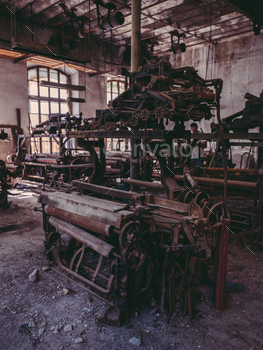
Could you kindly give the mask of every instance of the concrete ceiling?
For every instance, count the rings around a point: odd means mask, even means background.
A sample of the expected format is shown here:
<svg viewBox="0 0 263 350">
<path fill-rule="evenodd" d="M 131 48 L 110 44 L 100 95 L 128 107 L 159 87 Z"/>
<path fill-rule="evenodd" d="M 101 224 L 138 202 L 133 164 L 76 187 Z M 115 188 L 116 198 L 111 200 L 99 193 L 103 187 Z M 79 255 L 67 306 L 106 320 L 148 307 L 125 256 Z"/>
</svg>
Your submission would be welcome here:
<svg viewBox="0 0 263 350">
<path fill-rule="evenodd" d="M 183 40 L 188 47 L 198 44 L 210 42 L 210 37 L 213 42 L 236 35 L 249 32 L 253 32 L 253 25 L 251 20 L 244 14 L 237 11 L 229 1 L 223 0 L 142 0 L 141 31 L 141 39 L 159 43 L 154 48 L 154 54 L 160 54 L 169 51 L 171 44 L 171 39 L 170 32 L 179 28 L 179 33 L 185 33 Z M 0 0 L 0 13 L 10 16 L 12 11 L 15 15 L 16 20 L 25 20 L 34 24 L 52 27 L 58 27 L 68 22 L 67 18 L 59 4 L 64 3 L 71 9 L 76 9 L 77 16 L 85 15 L 90 18 L 90 28 L 96 28 L 97 24 L 97 16 L 96 5 L 90 0 L 19 0 Z M 92 30 L 92 35 L 104 40 L 115 43 L 119 45 L 130 45 L 131 37 L 131 0 L 116 0 L 110 1 L 115 4 L 118 10 L 123 13 L 125 20 L 123 25 L 104 31 L 100 29 Z M 107 12 L 106 8 L 101 8 L 100 13 L 106 16 Z M 104 0 L 104 3 L 109 2 Z"/>
</svg>

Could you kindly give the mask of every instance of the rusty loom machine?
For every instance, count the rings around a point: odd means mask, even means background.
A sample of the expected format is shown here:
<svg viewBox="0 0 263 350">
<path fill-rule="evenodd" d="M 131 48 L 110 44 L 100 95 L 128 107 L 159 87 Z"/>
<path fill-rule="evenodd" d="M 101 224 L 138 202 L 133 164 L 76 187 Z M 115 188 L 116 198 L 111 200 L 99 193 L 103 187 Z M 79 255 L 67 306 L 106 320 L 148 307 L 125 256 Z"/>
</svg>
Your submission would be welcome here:
<svg viewBox="0 0 263 350">
<path fill-rule="evenodd" d="M 190 141 L 190 132 L 185 129 L 185 122 L 189 120 L 199 121 L 204 118 L 209 120 L 215 110 L 220 126 L 220 96 L 223 83 L 221 79 L 203 80 L 192 67 L 173 69 L 169 63 L 162 60 L 141 67 L 138 71 L 130 74 L 129 88 L 109 104 L 109 109 L 97 110 L 95 118 L 89 119 L 76 118 L 69 115 L 54 115 L 45 123 L 36 127 L 31 137 L 48 135 L 59 140 L 60 155 L 29 155 L 18 151 L 17 155 L 31 179 L 43 180 L 43 190 L 37 190 L 42 206 L 46 253 L 55 271 L 77 283 L 107 303 L 109 307 L 104 316 L 104 321 L 118 326 L 143 303 L 150 302 L 163 312 L 173 312 L 179 303 L 184 303 L 184 313 L 192 317 L 192 296 L 207 266 L 214 266 L 215 300 L 217 311 L 224 308 L 226 288 L 226 270 L 228 231 L 231 227 L 231 214 L 225 203 L 212 200 L 193 178 L 188 168 L 184 167 L 182 176 L 176 181 L 176 167 L 174 155 L 165 153 L 168 148 L 173 149 L 175 139 L 178 145 L 185 140 Z M 105 150 L 105 139 L 131 140 L 131 156 L 124 159 L 118 154 L 112 158 Z M 152 152 L 154 152 L 161 170 L 161 183 L 152 182 Z M 76 140 L 73 147 L 66 149 L 67 140 Z M 28 136 L 21 137 L 19 142 L 20 150 Z M 256 235 L 258 239 L 261 223 L 257 222 Z M 39 172 L 30 173 L 29 168 Z"/>
</svg>

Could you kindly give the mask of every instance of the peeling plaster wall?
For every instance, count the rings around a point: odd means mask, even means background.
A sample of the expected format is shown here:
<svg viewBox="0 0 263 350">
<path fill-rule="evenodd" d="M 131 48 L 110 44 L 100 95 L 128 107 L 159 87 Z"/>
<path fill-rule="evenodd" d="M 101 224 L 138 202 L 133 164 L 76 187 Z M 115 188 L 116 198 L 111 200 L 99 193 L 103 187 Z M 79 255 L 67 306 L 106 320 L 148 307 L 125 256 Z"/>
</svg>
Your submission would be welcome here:
<svg viewBox="0 0 263 350">
<path fill-rule="evenodd" d="M 0 124 L 17 125 L 17 119 L 16 110 L 18 107 L 21 111 L 21 127 L 24 133 L 29 133 L 29 120 L 28 116 L 29 108 L 28 96 L 27 81 L 27 66 L 23 63 L 14 64 L 12 60 L 0 58 Z M 0 159 L 5 160 L 7 155 L 14 152 L 13 140 L 9 141 L 5 140 L 5 141 L 0 140 Z M 9 134 L 11 139 L 11 129 L 6 128 L 5 131 Z"/>
<path fill-rule="evenodd" d="M 223 78 L 223 88 L 221 96 L 221 117 L 224 118 L 245 108 L 245 101 L 244 96 L 246 92 L 259 96 L 263 88 L 263 32 L 258 36 L 251 34 L 240 37 L 233 37 L 226 41 L 220 42 L 216 45 L 211 45 L 209 56 L 209 61 L 207 67 L 208 45 L 202 45 L 191 48 L 187 48 L 186 52 L 180 55 L 171 54 L 171 62 L 173 67 L 192 66 L 196 69 L 201 77 L 205 78 L 207 69 L 207 79 L 214 78 Z M 204 131 L 209 132 L 211 121 L 202 121 L 200 124 Z M 216 117 L 212 120 L 216 122 Z"/>
<path fill-rule="evenodd" d="M 83 118 L 95 118 L 96 114 L 96 109 L 105 109 L 107 105 L 107 92 L 106 90 L 107 78 L 103 76 L 99 76 L 89 77 L 88 73 L 81 72 L 77 72 L 71 75 L 71 84 L 76 85 L 86 86 L 86 92 L 81 92 L 75 91 L 71 91 L 72 97 L 85 99 L 87 101 L 84 103 L 80 103 L 72 102 L 72 114 L 77 116 L 81 111 L 83 114 Z"/>
<path fill-rule="evenodd" d="M 96 115 L 96 109 L 106 109 L 107 103 L 107 85 L 106 87 L 107 82 L 107 78 L 102 76 L 97 76 L 89 77 L 87 73 L 79 72 L 79 84 L 86 86 L 86 103 L 80 104 L 79 109 L 83 114 L 83 118 L 94 118 Z M 80 96 L 81 97 L 85 98 L 85 93 L 82 92 Z"/>
</svg>

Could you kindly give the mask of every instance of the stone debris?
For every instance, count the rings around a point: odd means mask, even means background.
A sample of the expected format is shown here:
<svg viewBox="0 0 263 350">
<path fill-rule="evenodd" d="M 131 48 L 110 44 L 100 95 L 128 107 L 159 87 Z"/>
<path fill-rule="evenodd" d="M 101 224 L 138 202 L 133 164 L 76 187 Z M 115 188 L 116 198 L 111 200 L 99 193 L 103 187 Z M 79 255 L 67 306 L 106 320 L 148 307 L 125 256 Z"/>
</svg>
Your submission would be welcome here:
<svg viewBox="0 0 263 350">
<path fill-rule="evenodd" d="M 133 345 L 138 346 L 142 345 L 141 344 L 141 340 L 138 338 L 134 337 L 130 339 L 129 342 L 130 343 Z"/>
<path fill-rule="evenodd" d="M 39 335 L 43 335 L 45 331 L 45 327 L 41 328 L 39 328 L 38 333 Z"/>
<path fill-rule="evenodd" d="M 105 314 L 108 309 L 108 306 L 103 306 L 99 311 L 96 318 L 98 322 L 103 323 L 105 320 Z"/>
<path fill-rule="evenodd" d="M 69 324 L 65 326 L 64 329 L 65 332 L 69 332 L 73 330 L 72 326 L 73 325 Z"/>
<path fill-rule="evenodd" d="M 32 282 L 38 281 L 40 276 L 40 272 L 39 269 L 34 269 L 33 271 L 29 276 L 29 281 Z"/>
<path fill-rule="evenodd" d="M 45 267 L 42 267 L 42 271 L 45 272 L 51 270 L 51 268 L 47 266 L 43 266 Z"/>
<path fill-rule="evenodd" d="M 53 326 L 50 328 L 50 332 L 51 331 L 55 334 L 56 334 L 60 333 L 58 331 L 58 326 Z"/>
<path fill-rule="evenodd" d="M 82 338 L 76 338 L 74 341 L 74 343 L 81 343 L 85 340 Z"/>
<path fill-rule="evenodd" d="M 70 289 L 68 288 L 63 288 L 63 290 L 62 291 L 64 295 L 66 295 L 70 294 Z"/>
</svg>

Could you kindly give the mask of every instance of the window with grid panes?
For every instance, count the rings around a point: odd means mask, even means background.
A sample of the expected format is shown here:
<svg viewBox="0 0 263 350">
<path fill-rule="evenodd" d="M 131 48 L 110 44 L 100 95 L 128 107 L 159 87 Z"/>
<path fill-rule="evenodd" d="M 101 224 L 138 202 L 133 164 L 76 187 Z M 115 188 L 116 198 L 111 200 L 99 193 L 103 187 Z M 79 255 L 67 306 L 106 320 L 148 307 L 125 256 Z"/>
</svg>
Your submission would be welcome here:
<svg viewBox="0 0 263 350">
<path fill-rule="evenodd" d="M 116 80 L 108 80 L 107 83 L 107 103 L 111 100 L 115 99 L 117 96 L 124 92 L 125 88 L 125 83 L 124 81 Z"/>
<path fill-rule="evenodd" d="M 114 99 L 119 95 L 124 92 L 125 88 L 125 81 L 115 80 L 112 79 L 107 81 L 107 104 L 108 102 Z M 107 142 L 107 148 L 112 150 L 116 150 L 118 147 L 118 139 L 108 139 Z"/>
<path fill-rule="evenodd" d="M 46 81 L 64 84 L 69 83 L 67 75 L 60 71 L 45 67 L 36 67 L 28 69 L 28 83 L 29 105 L 30 128 L 30 132 L 32 132 L 32 128 L 48 119 L 49 115 L 58 113 L 65 114 L 69 111 L 68 103 L 67 102 L 68 92 L 66 89 L 62 89 L 40 86 L 41 80 Z M 59 148 L 57 144 L 53 139 L 46 137 L 38 138 L 36 137 L 31 139 L 31 153 L 55 153 L 59 152 Z"/>
</svg>

